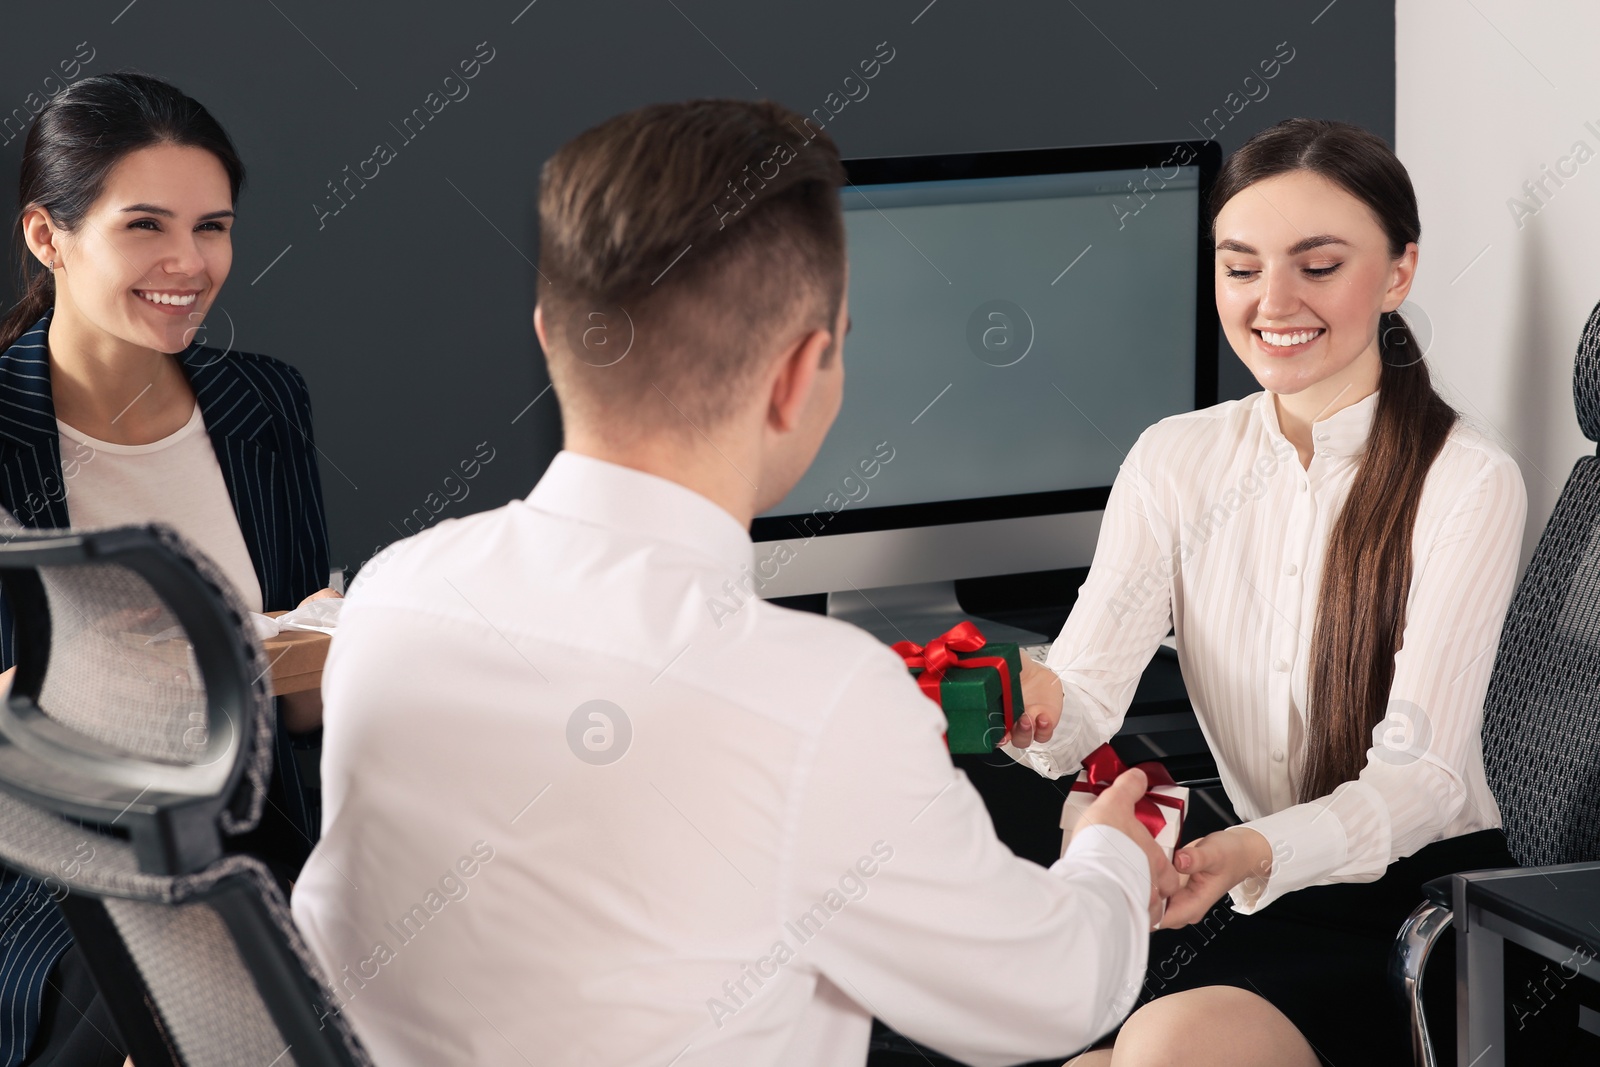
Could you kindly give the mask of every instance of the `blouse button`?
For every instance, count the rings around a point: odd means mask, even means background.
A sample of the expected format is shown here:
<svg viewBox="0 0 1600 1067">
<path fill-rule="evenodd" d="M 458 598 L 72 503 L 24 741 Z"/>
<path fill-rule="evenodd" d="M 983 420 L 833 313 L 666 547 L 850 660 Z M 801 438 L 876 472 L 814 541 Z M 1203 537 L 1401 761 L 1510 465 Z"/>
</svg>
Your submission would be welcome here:
<svg viewBox="0 0 1600 1067">
<path fill-rule="evenodd" d="M 1297 573 L 1298 569 L 1296 564 L 1290 563 L 1285 566 L 1284 571 L 1285 575 L 1293 576 Z"/>
<path fill-rule="evenodd" d="M 1274 748 L 1271 753 L 1272 759 L 1276 762 L 1283 762 L 1285 758 L 1285 752 L 1280 748 Z"/>
<path fill-rule="evenodd" d="M 1317 440 L 1322 442 L 1326 442 L 1330 439 L 1330 435 L 1326 433 L 1322 433 L 1317 435 Z"/>
<path fill-rule="evenodd" d="M 1287 661 L 1283 659 L 1279 659 L 1274 662 L 1273 667 L 1274 670 L 1281 673 L 1289 671 L 1289 665 Z"/>
<path fill-rule="evenodd" d="M 1305 492 L 1308 490 L 1308 486 L 1307 482 L 1301 481 L 1298 486 L 1299 492 Z"/>
</svg>

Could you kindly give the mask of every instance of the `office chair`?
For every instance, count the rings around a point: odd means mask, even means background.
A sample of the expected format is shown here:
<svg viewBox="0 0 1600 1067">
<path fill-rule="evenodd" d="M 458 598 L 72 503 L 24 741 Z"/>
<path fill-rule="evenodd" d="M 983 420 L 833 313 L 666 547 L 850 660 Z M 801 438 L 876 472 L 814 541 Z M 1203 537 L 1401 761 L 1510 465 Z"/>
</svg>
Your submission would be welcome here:
<svg viewBox="0 0 1600 1067">
<path fill-rule="evenodd" d="M 1600 815 L 1592 800 L 1600 769 L 1600 612 L 1600 458 L 1585 455 L 1575 463 L 1509 607 L 1485 701 L 1482 734 L 1487 780 L 1500 808 L 1509 850 L 1521 866 L 1542 866 L 1600 860 Z M 1390 964 L 1391 982 L 1410 1007 L 1414 1058 L 1420 1067 L 1437 1067 L 1422 1003 L 1423 970 L 1434 943 L 1451 926 L 1451 879 L 1446 876 L 1425 886 L 1426 897 L 1401 928 Z M 1590 441 L 1600 441 L 1600 308 L 1597 304 L 1585 327 L 1574 366 L 1574 397 L 1580 425 Z"/>
<path fill-rule="evenodd" d="M 368 1067 L 370 1060 L 341 1013 L 291 919 L 283 894 L 263 863 L 244 855 L 224 855 L 222 838 L 252 829 L 260 815 L 271 769 L 274 724 L 267 663 L 242 603 L 213 563 L 162 525 L 92 531 L 20 530 L 13 526 L 0 534 L 0 581 L 15 617 L 16 673 L 8 697 L 0 703 L 0 863 L 38 880 L 56 898 L 137 1067 Z"/>
</svg>

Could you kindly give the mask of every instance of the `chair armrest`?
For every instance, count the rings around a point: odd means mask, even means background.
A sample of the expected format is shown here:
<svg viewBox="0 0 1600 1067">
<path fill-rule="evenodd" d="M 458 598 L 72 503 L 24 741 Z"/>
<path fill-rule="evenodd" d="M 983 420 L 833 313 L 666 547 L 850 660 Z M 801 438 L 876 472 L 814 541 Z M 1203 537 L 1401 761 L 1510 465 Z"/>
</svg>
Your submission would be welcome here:
<svg viewBox="0 0 1600 1067">
<path fill-rule="evenodd" d="M 1422 891 L 1425 898 L 1432 903 L 1447 908 L 1453 907 L 1453 900 L 1452 875 L 1445 875 L 1423 884 Z"/>
<path fill-rule="evenodd" d="M 1413 1061 L 1419 1067 L 1438 1067 L 1438 1061 L 1429 1030 L 1423 1004 L 1423 981 L 1426 965 L 1434 945 L 1452 925 L 1453 916 L 1448 903 L 1439 903 L 1435 895 L 1442 891 L 1449 900 L 1451 878 L 1445 877 L 1427 883 L 1423 888 L 1429 899 L 1418 905 L 1401 927 L 1390 958 L 1389 975 L 1392 990 L 1406 1007 L 1409 1016 Z"/>
</svg>

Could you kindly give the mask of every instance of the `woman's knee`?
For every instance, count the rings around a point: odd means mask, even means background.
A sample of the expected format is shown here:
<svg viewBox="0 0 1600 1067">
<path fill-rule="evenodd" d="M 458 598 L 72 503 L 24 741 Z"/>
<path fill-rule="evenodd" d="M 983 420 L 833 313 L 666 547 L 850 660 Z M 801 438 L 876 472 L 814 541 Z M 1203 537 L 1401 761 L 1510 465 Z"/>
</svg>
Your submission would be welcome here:
<svg viewBox="0 0 1600 1067">
<path fill-rule="evenodd" d="M 1117 1067 L 1137 1067 L 1179 1064 L 1202 1067 L 1212 1064 L 1234 1067 L 1317 1067 L 1318 1060 L 1300 1032 L 1277 1008 L 1255 993 L 1233 987 L 1213 986 L 1171 994 L 1152 1001 L 1130 1016 L 1116 1040 L 1113 1063 Z"/>
</svg>

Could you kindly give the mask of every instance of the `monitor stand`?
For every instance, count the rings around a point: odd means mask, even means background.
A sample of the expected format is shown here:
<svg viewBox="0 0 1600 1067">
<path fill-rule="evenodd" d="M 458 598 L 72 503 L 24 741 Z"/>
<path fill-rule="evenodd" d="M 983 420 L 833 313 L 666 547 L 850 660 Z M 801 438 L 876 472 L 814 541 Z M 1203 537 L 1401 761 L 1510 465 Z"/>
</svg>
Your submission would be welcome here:
<svg viewBox="0 0 1600 1067">
<path fill-rule="evenodd" d="M 958 603 L 953 580 L 828 593 L 827 614 L 860 627 L 889 644 L 904 640 L 924 644 L 964 620 L 972 621 L 989 641 L 1012 642 L 1022 645 L 1046 643 L 1051 639 L 1042 634 L 971 615 L 963 611 Z"/>
</svg>

